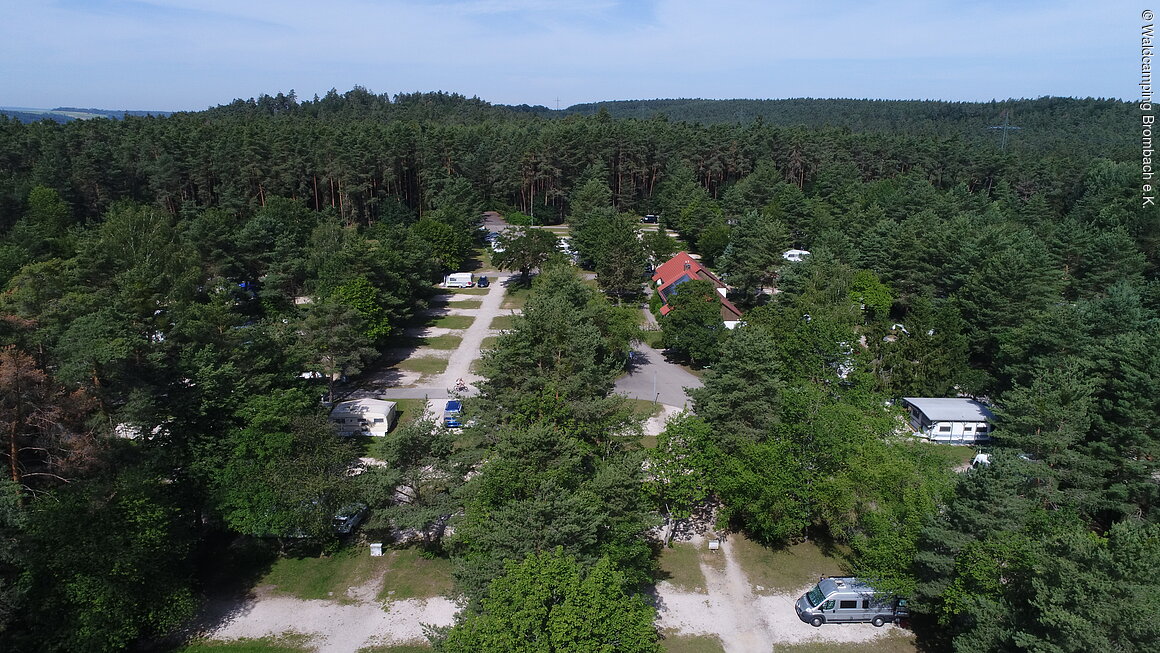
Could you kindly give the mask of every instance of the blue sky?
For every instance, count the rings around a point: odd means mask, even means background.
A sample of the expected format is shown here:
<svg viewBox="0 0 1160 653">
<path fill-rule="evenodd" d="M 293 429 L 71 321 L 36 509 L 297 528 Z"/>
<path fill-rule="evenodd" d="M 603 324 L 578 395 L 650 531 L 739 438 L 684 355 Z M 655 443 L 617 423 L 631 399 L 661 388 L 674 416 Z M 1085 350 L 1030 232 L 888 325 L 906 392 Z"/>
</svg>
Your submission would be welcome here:
<svg viewBox="0 0 1160 653">
<path fill-rule="evenodd" d="M 61 105 L 118 109 L 196 110 L 242 98 L 295 89 L 300 98 L 361 85 L 377 93 L 446 90 L 498 103 L 561 106 L 600 100 L 672 97 L 735 98 L 834 97 L 905 99 L 985 100 L 1050 95 L 1134 99 L 1138 96 L 1141 12 L 1150 5 L 1120 1 L 1064 0 L 855 1 L 523 0 L 0 0 L 0 106 L 55 107 Z"/>
</svg>

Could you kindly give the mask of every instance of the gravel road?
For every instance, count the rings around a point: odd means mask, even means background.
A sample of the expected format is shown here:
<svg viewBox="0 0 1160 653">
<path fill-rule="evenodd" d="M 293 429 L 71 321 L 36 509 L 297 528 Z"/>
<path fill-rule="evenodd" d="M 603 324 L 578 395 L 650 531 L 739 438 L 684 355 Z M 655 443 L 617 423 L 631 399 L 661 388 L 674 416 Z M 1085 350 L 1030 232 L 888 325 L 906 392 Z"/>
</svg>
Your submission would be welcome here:
<svg viewBox="0 0 1160 653">
<path fill-rule="evenodd" d="M 700 566 L 707 585 L 705 593 L 680 591 L 667 581 L 657 584 L 659 627 L 687 635 L 715 635 L 719 637 L 726 653 L 766 653 L 776 650 L 778 645 L 810 643 L 865 643 L 900 632 L 896 626 L 889 624 L 879 629 L 869 624 L 827 624 L 817 629 L 797 619 L 793 603 L 812 585 L 805 585 L 794 592 L 769 595 L 756 594 L 744 571 L 734 556 L 729 541 L 723 541 L 719 552 L 725 559 L 724 570 L 719 570 L 704 564 Z M 693 538 L 692 545 L 706 547 L 705 539 L 698 535 Z"/>
</svg>

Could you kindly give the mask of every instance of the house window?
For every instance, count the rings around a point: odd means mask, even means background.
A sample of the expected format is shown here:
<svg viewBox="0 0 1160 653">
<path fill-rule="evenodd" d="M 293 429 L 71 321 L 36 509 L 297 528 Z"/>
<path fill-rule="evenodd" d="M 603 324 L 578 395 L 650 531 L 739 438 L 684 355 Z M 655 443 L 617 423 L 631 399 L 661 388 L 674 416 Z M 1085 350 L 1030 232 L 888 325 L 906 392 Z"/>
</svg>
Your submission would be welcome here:
<svg viewBox="0 0 1160 653">
<path fill-rule="evenodd" d="M 941 424 L 938 428 L 938 432 L 941 433 L 949 433 L 951 430 L 951 426 L 948 424 Z"/>
<path fill-rule="evenodd" d="M 853 609 L 857 607 L 857 600 L 841 600 L 839 604 L 839 609 Z"/>
<path fill-rule="evenodd" d="M 974 426 L 969 424 L 968 424 L 964 426 L 964 433 L 970 433 L 974 430 Z"/>
<path fill-rule="evenodd" d="M 373 423 L 378 424 L 383 423 L 384 420 L 381 418 L 374 418 L 373 421 Z"/>
</svg>

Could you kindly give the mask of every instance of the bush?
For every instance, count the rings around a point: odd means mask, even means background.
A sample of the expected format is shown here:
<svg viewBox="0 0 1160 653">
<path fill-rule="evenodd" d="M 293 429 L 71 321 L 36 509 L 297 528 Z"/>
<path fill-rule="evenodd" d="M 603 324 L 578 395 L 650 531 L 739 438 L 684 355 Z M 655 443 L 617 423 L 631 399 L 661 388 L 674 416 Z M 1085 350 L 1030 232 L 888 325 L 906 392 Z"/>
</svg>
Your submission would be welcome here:
<svg viewBox="0 0 1160 653">
<path fill-rule="evenodd" d="M 504 221 L 513 226 L 532 226 L 534 223 L 534 218 L 518 211 L 512 211 L 504 214 Z"/>
</svg>

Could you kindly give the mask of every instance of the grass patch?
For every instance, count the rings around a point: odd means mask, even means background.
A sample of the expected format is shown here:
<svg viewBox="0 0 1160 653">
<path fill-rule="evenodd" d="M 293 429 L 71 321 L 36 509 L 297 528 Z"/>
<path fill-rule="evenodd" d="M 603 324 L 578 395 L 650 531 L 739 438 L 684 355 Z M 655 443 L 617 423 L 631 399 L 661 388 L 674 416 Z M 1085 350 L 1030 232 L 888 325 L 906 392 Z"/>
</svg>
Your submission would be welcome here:
<svg viewBox="0 0 1160 653">
<path fill-rule="evenodd" d="M 658 441 L 658 437 L 654 435 L 645 435 L 641 437 L 640 443 L 641 447 L 647 449 L 655 449 Z"/>
<path fill-rule="evenodd" d="M 285 633 L 276 637 L 268 637 L 256 639 L 248 638 L 229 640 L 205 640 L 193 643 L 181 649 L 178 653 L 296 653 L 313 651 L 314 647 L 307 645 L 311 637 L 297 633 Z"/>
<path fill-rule="evenodd" d="M 448 360 L 443 358 L 427 357 L 413 357 L 399 362 L 396 366 L 398 369 L 426 374 L 440 374 L 444 372 L 448 364 Z"/>
<path fill-rule="evenodd" d="M 494 318 L 489 326 L 490 329 L 497 330 L 509 330 L 513 328 L 515 316 L 513 315 L 501 315 Z"/>
<path fill-rule="evenodd" d="M 451 573 L 451 562 L 447 559 L 438 557 L 429 559 L 422 556 L 417 549 L 388 550 L 381 559 L 386 561 L 387 569 L 382 587 L 377 598 L 381 601 L 412 599 L 422 599 L 451 595 L 455 589 Z"/>
<path fill-rule="evenodd" d="M 661 642 L 662 648 L 668 653 L 724 653 L 724 649 L 719 637 L 712 635 L 681 635 L 672 630 L 664 631 Z M 779 645 L 776 649 L 780 652 L 783 648 Z"/>
<path fill-rule="evenodd" d="M 661 349 L 662 347 L 663 331 L 659 330 L 642 330 L 640 338 L 641 342 L 654 349 Z"/>
<path fill-rule="evenodd" d="M 481 345 L 481 350 L 495 349 L 497 345 L 499 340 L 499 335 L 495 335 L 491 336 L 487 336 L 482 340 Z"/>
<path fill-rule="evenodd" d="M 795 591 L 816 581 L 820 576 L 840 575 L 844 573 L 839 559 L 825 555 L 819 546 L 812 542 L 799 543 L 777 551 L 767 548 L 738 534 L 733 534 L 722 546 L 730 546 L 754 588 L 755 592 L 768 594 Z"/>
<path fill-rule="evenodd" d="M 449 302 L 448 306 L 453 308 L 462 309 L 477 309 L 481 307 L 482 303 L 482 299 L 470 299 L 466 300 L 462 300 Z"/>
<path fill-rule="evenodd" d="M 915 446 L 922 446 L 926 447 L 937 456 L 945 460 L 948 468 L 953 469 L 969 463 L 972 461 L 977 452 L 975 447 L 968 445 L 955 445 L 922 441 L 917 441 Z"/>
<path fill-rule="evenodd" d="M 915 653 L 917 649 L 912 635 L 906 635 L 899 631 L 894 631 L 887 635 L 876 638 L 868 642 L 852 643 L 817 642 L 794 644 L 779 644 L 775 647 L 778 653 Z"/>
<path fill-rule="evenodd" d="M 503 303 L 500 308 L 518 310 L 523 308 L 526 303 L 531 292 L 531 288 L 518 285 L 511 285 L 508 289 Z"/>
<path fill-rule="evenodd" d="M 429 348 L 437 350 L 453 350 L 457 349 L 462 341 L 462 337 L 457 335 L 447 334 L 445 335 L 435 336 L 423 338 L 423 345 Z"/>
<path fill-rule="evenodd" d="M 693 544 L 677 542 L 671 547 L 664 548 L 661 552 L 658 562 L 659 571 L 657 577 L 658 581 L 663 580 L 667 581 L 679 590 L 689 592 L 704 592 L 706 587 L 706 581 L 700 569 L 700 561 L 701 555 Z"/>
<path fill-rule="evenodd" d="M 441 292 L 449 293 L 453 296 L 458 295 L 487 295 L 491 288 L 472 288 L 454 288 L 441 290 Z"/>
<path fill-rule="evenodd" d="M 284 557 L 275 562 L 260 584 L 275 585 L 277 593 L 290 595 L 302 599 L 329 599 L 344 602 L 347 589 L 368 582 L 376 574 L 377 559 L 370 557 L 367 549 L 359 547 L 344 547 L 329 557 Z"/>
<path fill-rule="evenodd" d="M 384 400 L 391 401 L 396 403 L 396 423 L 394 428 L 396 429 L 405 424 L 422 417 L 426 406 L 426 400 L 418 398 L 394 398 L 384 397 Z M 379 438 L 372 438 L 377 441 Z"/>
<path fill-rule="evenodd" d="M 366 647 L 360 649 L 355 653 L 427 653 L 433 650 L 429 645 L 419 644 L 401 644 L 399 645 L 390 645 Z"/>
<path fill-rule="evenodd" d="M 635 399 L 628 399 L 629 403 L 633 406 L 633 415 L 640 419 L 646 419 L 657 416 L 662 413 L 663 409 L 662 405 L 649 400 Z"/>
<path fill-rule="evenodd" d="M 453 329 L 467 329 L 475 320 L 475 316 L 447 315 L 436 319 L 429 325 L 435 327 Z"/>
</svg>

